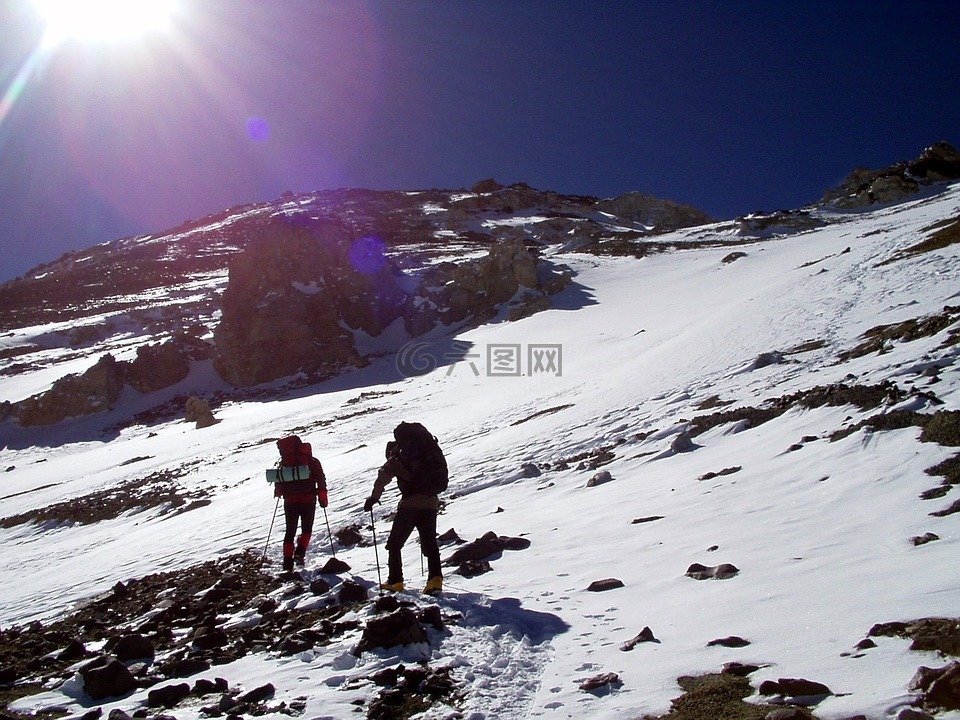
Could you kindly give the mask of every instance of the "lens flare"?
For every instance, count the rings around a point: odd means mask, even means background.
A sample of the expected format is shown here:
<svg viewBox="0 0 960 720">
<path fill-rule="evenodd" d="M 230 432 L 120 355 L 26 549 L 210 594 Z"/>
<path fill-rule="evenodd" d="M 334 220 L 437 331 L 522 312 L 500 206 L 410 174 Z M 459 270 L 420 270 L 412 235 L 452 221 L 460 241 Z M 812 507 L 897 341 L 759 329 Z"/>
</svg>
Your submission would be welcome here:
<svg viewBox="0 0 960 720">
<path fill-rule="evenodd" d="M 349 253 L 350 262 L 357 271 L 364 274 L 374 274 L 381 270 L 387 262 L 384 253 L 384 242 L 378 238 L 371 236 L 359 238 L 352 243 Z"/>
<path fill-rule="evenodd" d="M 270 137 L 270 126 L 264 119 L 257 117 L 249 118 L 246 126 L 248 135 L 254 142 L 264 142 Z"/>
</svg>

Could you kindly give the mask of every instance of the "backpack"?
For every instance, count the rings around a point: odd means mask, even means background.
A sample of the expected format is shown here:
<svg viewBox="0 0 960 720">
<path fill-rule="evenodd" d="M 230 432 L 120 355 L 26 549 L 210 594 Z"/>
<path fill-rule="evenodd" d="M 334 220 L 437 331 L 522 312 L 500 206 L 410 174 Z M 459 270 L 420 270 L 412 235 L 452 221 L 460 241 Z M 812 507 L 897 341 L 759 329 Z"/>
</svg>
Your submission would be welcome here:
<svg viewBox="0 0 960 720">
<path fill-rule="evenodd" d="M 310 443 L 304 443 L 297 435 L 291 435 L 277 440 L 277 446 L 281 456 L 278 467 L 267 471 L 267 480 L 273 482 L 286 482 L 311 479 L 312 471 L 312 449 Z"/>
<path fill-rule="evenodd" d="M 408 494 L 421 494 L 430 495 L 439 494 L 448 488 L 448 467 L 443 453 L 436 438 L 422 424 L 402 422 L 393 430 L 396 442 L 395 451 L 401 462 L 411 475 L 411 480 L 405 484 L 405 489 Z"/>
</svg>

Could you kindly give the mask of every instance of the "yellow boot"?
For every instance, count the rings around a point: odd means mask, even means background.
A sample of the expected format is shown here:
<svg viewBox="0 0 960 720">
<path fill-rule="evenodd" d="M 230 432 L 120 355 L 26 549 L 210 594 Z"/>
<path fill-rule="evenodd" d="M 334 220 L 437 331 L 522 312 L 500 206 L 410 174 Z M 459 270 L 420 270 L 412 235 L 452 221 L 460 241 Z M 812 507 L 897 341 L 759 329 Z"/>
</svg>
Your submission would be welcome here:
<svg viewBox="0 0 960 720">
<path fill-rule="evenodd" d="M 388 582 L 381 585 L 381 589 L 391 592 L 402 592 L 405 586 L 403 581 L 396 582 Z"/>
<path fill-rule="evenodd" d="M 434 576 L 429 579 L 423 591 L 424 594 L 433 595 L 438 594 L 442 592 L 443 580 L 441 576 Z"/>
</svg>

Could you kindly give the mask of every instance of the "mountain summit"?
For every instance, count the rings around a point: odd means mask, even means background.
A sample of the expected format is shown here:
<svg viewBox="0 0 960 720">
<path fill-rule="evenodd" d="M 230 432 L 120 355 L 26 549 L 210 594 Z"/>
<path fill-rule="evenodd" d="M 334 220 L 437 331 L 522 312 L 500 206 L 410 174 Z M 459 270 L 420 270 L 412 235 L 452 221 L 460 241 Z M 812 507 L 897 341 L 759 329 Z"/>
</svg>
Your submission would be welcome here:
<svg viewBox="0 0 960 720">
<path fill-rule="evenodd" d="M 232 209 L 155 236 L 123 239 L 68 256 L 2 287 L 0 491 L 0 692 L 7 716 L 123 719 L 127 717 L 442 718 L 881 719 L 958 717 L 960 485 L 960 183 L 950 177 L 950 151 L 937 145 L 914 163 L 864 174 L 826 202 L 719 221 L 648 197 L 576 198 L 488 180 L 464 191 L 315 193 Z M 364 506 L 400 422 L 420 422 L 436 435 L 450 471 L 439 524 L 444 594 L 415 593 L 419 548 L 408 542 L 402 558 L 409 589 L 391 596 L 380 592 L 384 546 L 398 497 L 390 488 L 375 507 Z M 264 477 L 277 461 L 277 440 L 294 433 L 308 443 L 325 470 L 329 498 L 302 570 L 284 573 L 273 489 Z M 912 183 L 917 192 L 894 198 L 881 188 Z"/>
</svg>

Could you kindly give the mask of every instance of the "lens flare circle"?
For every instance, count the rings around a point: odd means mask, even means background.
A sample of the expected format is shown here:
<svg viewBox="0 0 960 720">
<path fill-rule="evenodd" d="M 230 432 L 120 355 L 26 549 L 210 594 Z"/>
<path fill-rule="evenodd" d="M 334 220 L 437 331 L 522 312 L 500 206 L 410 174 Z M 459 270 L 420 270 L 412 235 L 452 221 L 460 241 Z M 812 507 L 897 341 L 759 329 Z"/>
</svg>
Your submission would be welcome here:
<svg viewBox="0 0 960 720">
<path fill-rule="evenodd" d="M 246 127 L 248 136 L 255 142 L 264 142 L 270 137 L 270 127 L 265 119 L 258 117 L 252 117 L 247 120 Z"/>
<path fill-rule="evenodd" d="M 387 261 L 384 252 L 384 242 L 378 238 L 373 236 L 365 236 L 354 241 L 350 247 L 349 256 L 352 267 L 362 274 L 374 274 L 378 272 L 385 266 Z"/>
<path fill-rule="evenodd" d="M 86 41 L 113 41 L 127 39 L 150 32 L 165 29 L 169 24 L 178 4 L 178 0 L 32 0 L 46 24 L 44 44 L 53 45 L 71 38 Z"/>
</svg>

